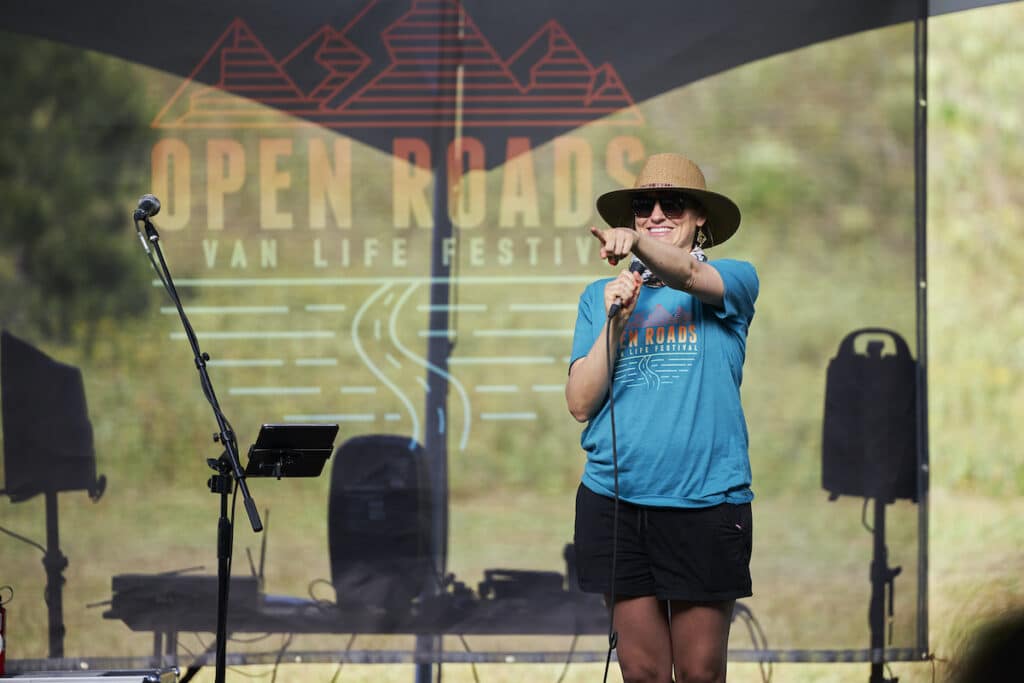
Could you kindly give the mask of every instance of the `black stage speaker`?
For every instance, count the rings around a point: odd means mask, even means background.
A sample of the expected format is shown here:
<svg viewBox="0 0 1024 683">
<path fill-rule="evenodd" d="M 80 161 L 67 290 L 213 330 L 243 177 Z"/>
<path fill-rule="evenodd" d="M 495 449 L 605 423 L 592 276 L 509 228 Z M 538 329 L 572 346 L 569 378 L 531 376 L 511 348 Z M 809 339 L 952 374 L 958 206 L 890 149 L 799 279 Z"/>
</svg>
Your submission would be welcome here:
<svg viewBox="0 0 1024 683">
<path fill-rule="evenodd" d="M 851 333 L 844 338 L 837 353 L 828 365 L 824 417 L 822 452 L 822 485 L 833 499 L 841 494 L 890 502 L 899 499 L 917 500 L 916 365 L 904 340 L 895 332 L 879 328 L 864 328 Z M 858 340 L 865 341 L 863 354 L 856 349 Z M 883 354 L 887 341 L 891 350 Z"/>
<path fill-rule="evenodd" d="M 425 450 L 409 437 L 393 435 L 365 435 L 350 439 L 338 447 L 333 460 L 328 511 L 328 528 L 331 571 L 338 604 L 406 611 L 416 596 L 439 585 L 433 562 L 431 535 L 433 511 L 427 460 Z"/>
<path fill-rule="evenodd" d="M 6 492 L 13 502 L 24 501 L 40 493 L 79 490 L 88 490 L 93 497 L 101 493 L 105 479 L 97 480 L 92 426 L 88 418 L 83 381 L 79 369 L 56 361 L 4 330 L 0 336 L 0 372 Z"/>
</svg>

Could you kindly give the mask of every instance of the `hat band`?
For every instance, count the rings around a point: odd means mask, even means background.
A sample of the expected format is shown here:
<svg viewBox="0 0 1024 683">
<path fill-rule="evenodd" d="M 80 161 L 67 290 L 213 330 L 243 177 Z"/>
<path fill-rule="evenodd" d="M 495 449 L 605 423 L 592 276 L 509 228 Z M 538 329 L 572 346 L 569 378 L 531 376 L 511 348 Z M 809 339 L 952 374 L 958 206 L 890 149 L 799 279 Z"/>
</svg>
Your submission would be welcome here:
<svg viewBox="0 0 1024 683">
<path fill-rule="evenodd" d="M 634 189 L 654 189 L 667 188 L 676 189 L 681 191 L 694 190 L 703 191 L 703 188 L 687 186 L 671 183 L 648 183 L 636 186 Z"/>
</svg>

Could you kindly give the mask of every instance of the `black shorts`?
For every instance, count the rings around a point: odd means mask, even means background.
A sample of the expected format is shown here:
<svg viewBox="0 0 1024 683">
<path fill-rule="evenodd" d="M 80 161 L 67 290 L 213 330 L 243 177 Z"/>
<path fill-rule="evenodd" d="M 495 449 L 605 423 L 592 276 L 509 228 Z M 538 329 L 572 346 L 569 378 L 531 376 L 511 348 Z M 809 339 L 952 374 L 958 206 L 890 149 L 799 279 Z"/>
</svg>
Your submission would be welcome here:
<svg viewBox="0 0 1024 683">
<path fill-rule="evenodd" d="M 615 592 L 617 596 L 654 596 L 661 600 L 704 602 L 723 601 L 752 596 L 749 567 L 752 547 L 752 516 L 750 504 L 722 504 L 705 508 L 672 508 L 639 506 L 619 500 Z M 614 499 L 596 494 L 581 483 L 577 493 L 574 546 L 580 589 L 586 592 L 610 594 Z"/>
</svg>

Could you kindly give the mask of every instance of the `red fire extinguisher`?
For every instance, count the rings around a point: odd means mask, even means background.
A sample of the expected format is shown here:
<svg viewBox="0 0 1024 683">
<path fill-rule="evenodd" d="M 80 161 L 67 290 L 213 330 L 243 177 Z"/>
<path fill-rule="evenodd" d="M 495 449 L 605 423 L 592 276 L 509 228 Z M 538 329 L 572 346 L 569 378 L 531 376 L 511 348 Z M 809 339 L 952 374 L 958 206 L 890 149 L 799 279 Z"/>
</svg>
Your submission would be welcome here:
<svg viewBox="0 0 1024 683">
<path fill-rule="evenodd" d="M 9 592 L 9 596 L 6 600 L 0 595 L 0 676 L 5 675 L 6 631 L 6 610 L 4 605 L 12 601 L 14 592 L 12 586 L 0 586 L 0 592 L 5 590 Z"/>
</svg>

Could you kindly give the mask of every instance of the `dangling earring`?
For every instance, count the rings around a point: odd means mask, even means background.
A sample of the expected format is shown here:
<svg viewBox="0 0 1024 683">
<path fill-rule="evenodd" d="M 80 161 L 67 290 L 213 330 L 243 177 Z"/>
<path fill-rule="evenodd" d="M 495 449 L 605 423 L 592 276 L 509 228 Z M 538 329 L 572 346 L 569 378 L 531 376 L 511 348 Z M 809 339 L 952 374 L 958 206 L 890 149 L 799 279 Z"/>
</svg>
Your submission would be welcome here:
<svg viewBox="0 0 1024 683">
<path fill-rule="evenodd" d="M 698 248 L 702 248 L 707 238 L 702 228 L 699 228 L 696 240 Z"/>
</svg>

